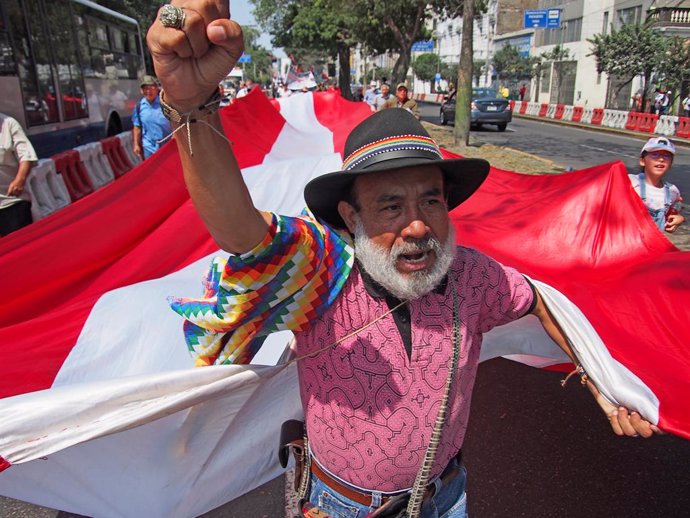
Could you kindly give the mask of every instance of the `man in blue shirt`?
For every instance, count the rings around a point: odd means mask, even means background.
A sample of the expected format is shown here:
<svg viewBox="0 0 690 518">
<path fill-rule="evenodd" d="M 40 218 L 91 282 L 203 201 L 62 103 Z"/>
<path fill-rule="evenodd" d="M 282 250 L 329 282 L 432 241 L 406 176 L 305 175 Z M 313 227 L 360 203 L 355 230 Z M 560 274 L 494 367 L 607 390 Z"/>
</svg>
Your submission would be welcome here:
<svg viewBox="0 0 690 518">
<path fill-rule="evenodd" d="M 159 149 L 161 140 L 171 133 L 170 123 L 164 116 L 161 109 L 159 98 L 159 88 L 158 81 L 153 76 L 145 75 L 140 84 L 143 97 L 138 101 L 132 114 L 133 132 L 133 152 L 144 160 Z"/>
</svg>

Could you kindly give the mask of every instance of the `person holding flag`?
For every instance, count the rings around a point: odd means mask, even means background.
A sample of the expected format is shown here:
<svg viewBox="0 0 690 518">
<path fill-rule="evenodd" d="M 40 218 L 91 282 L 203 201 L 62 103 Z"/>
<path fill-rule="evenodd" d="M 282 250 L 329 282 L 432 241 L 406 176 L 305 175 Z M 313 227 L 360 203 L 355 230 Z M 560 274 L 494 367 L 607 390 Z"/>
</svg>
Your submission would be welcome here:
<svg viewBox="0 0 690 518">
<path fill-rule="evenodd" d="M 618 435 L 649 437 L 660 430 L 639 414 L 607 401 L 587 376 L 571 345 L 530 279 L 473 249 L 457 246 L 449 212 L 471 196 L 486 178 L 490 164 L 478 159 L 443 159 L 440 150 L 417 119 L 406 110 L 396 108 L 374 113 L 354 128 L 346 141 L 343 169 L 315 178 L 305 186 L 304 195 L 310 213 L 295 218 L 256 209 L 218 116 L 218 83 L 243 52 L 242 29 L 229 16 L 227 1 L 176 0 L 163 6 L 146 39 L 162 86 L 161 104 L 174 129 L 186 184 L 198 212 L 219 247 L 230 254 L 227 260 L 215 260 L 207 278 L 204 298 L 173 300 L 173 309 L 185 317 L 185 336 L 198 365 L 248 362 L 266 333 L 287 328 L 296 333 L 294 344 L 306 430 L 304 483 L 300 485 L 304 513 L 322 512 L 333 516 L 395 516 L 403 507 L 409 516 L 466 516 L 466 474 L 461 454 L 483 333 L 529 314 L 537 316 L 545 331 L 576 365 L 583 384 L 587 386 Z"/>
</svg>

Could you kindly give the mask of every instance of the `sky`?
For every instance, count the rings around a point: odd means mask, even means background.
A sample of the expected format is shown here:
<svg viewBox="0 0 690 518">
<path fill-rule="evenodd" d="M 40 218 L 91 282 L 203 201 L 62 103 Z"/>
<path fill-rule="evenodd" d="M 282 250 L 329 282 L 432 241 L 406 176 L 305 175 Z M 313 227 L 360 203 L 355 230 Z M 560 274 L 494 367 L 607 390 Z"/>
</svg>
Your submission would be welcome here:
<svg viewBox="0 0 690 518">
<path fill-rule="evenodd" d="M 253 6 L 249 0 L 229 0 L 230 8 L 231 18 L 236 21 L 241 25 L 253 25 L 258 27 L 252 14 Z M 268 34 L 263 34 L 258 41 L 259 44 L 269 50 L 273 48 Z M 285 55 L 284 54 L 281 49 L 276 49 L 275 54 L 279 56 Z"/>
</svg>

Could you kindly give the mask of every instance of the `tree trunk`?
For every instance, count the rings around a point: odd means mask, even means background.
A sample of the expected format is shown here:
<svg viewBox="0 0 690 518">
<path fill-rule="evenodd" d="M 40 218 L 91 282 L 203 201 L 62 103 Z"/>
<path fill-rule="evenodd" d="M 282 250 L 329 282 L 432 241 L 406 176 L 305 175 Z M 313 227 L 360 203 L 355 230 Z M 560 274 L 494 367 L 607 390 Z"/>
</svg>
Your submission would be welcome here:
<svg viewBox="0 0 690 518">
<path fill-rule="evenodd" d="M 463 8 L 463 20 L 462 39 L 458 75 L 456 101 L 456 111 L 454 131 L 454 141 L 456 146 L 461 144 L 469 145 L 471 119 L 470 114 L 471 106 L 471 102 L 473 67 L 473 30 L 475 9 L 474 0 L 465 0 Z"/>
<path fill-rule="evenodd" d="M 350 62 L 350 47 L 343 42 L 339 41 L 337 45 L 339 64 L 339 75 L 338 82 L 342 97 L 348 100 L 353 100 L 350 84 L 351 83 Z"/>
<path fill-rule="evenodd" d="M 411 57 L 409 53 L 400 52 L 399 56 L 394 65 L 392 72 L 392 79 L 391 84 L 394 86 L 399 83 L 405 82 L 410 64 L 410 59 Z"/>
</svg>

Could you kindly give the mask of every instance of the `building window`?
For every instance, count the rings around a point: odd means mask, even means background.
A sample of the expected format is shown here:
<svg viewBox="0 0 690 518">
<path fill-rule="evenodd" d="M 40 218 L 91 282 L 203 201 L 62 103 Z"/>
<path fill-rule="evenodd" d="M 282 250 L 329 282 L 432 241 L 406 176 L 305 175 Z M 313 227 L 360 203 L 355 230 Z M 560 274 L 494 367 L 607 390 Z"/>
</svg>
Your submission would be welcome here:
<svg viewBox="0 0 690 518">
<path fill-rule="evenodd" d="M 608 33 L 609 17 L 609 13 L 610 12 L 606 11 L 603 14 L 603 19 L 602 34 L 605 35 Z"/>
<path fill-rule="evenodd" d="M 623 9 L 621 9 L 616 12 L 616 23 L 617 27 L 621 27 L 622 25 L 633 24 L 637 24 L 641 23 L 642 5 L 634 7 Z"/>
<path fill-rule="evenodd" d="M 582 27 L 582 18 L 578 18 L 567 21 L 565 25 L 561 30 L 564 30 L 563 43 L 580 41 L 581 37 Z"/>
</svg>

